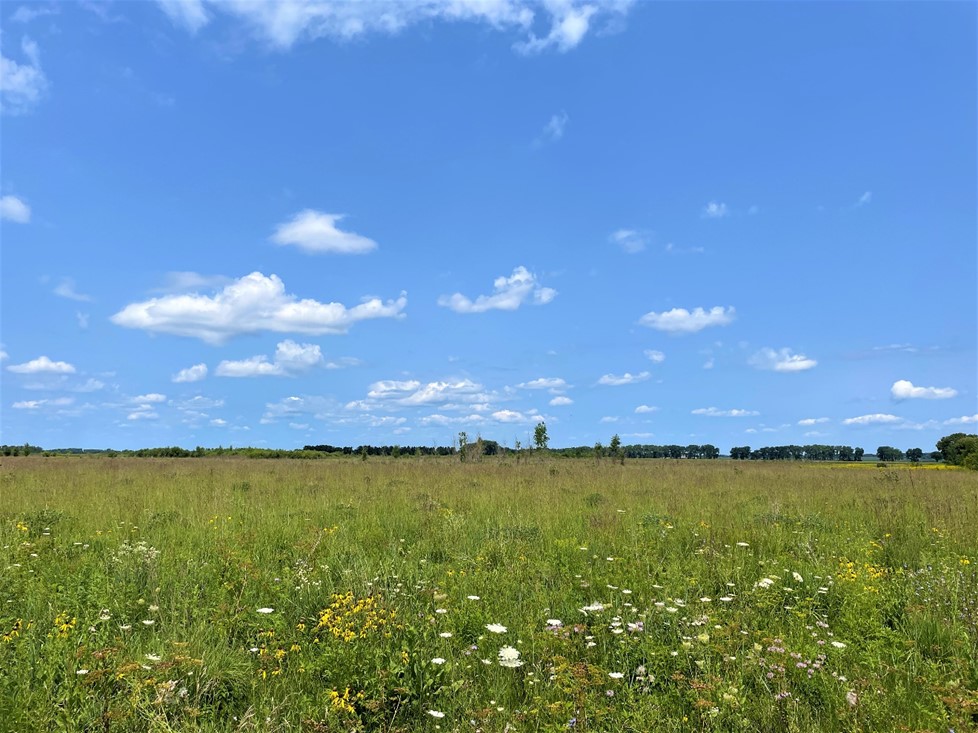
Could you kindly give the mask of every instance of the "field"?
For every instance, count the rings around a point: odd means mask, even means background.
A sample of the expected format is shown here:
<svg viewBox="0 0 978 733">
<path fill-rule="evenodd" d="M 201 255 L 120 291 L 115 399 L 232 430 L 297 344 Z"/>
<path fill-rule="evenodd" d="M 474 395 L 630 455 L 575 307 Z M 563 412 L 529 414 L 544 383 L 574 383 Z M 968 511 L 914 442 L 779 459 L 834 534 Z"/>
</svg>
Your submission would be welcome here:
<svg viewBox="0 0 978 733">
<path fill-rule="evenodd" d="M 475 463 L 443 458 L 288 460 L 198 459 L 4 458 L 0 476 L 0 731 L 941 731 L 978 729 L 978 482 L 975 473 L 947 468 L 829 468 L 802 464 L 648 460 L 627 462 L 512 457 Z"/>
</svg>

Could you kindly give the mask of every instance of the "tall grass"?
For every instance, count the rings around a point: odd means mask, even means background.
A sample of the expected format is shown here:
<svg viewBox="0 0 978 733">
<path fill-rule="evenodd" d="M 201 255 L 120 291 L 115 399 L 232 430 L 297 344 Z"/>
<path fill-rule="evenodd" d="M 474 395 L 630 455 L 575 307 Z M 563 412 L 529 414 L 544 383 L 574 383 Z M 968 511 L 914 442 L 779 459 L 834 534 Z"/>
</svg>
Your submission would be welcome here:
<svg viewBox="0 0 978 733">
<path fill-rule="evenodd" d="M 499 460 L 465 464 L 442 458 L 290 460 L 45 458 L 4 458 L 0 475 L 0 731 L 200 730 L 420 731 L 968 730 L 978 722 L 978 481 L 965 471 L 687 461 Z"/>
</svg>

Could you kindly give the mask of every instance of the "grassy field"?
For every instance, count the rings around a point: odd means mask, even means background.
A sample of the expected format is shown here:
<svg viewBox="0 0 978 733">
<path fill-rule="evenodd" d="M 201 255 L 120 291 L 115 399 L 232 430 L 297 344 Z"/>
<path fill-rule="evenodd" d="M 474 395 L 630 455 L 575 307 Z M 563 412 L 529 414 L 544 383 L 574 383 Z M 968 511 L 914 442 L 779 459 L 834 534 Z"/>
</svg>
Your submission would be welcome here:
<svg viewBox="0 0 978 733">
<path fill-rule="evenodd" d="M 0 474 L 0 731 L 958 731 L 978 729 L 978 479 L 973 472 L 950 469 L 877 468 L 828 470 L 814 465 L 699 461 L 502 460 L 468 464 L 449 459 L 279 461 L 5 457 Z"/>
</svg>

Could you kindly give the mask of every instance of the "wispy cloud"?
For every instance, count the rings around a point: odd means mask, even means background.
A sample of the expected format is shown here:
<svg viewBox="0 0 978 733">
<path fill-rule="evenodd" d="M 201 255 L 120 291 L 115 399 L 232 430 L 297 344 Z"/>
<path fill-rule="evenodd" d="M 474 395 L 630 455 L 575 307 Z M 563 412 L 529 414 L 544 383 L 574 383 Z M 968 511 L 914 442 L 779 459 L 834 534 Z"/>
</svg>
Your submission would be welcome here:
<svg viewBox="0 0 978 733">
<path fill-rule="evenodd" d="M 606 374 L 599 378 L 598 384 L 608 386 L 620 386 L 632 384 L 645 381 L 650 378 L 651 374 L 646 370 L 634 375 L 628 372 L 621 375 Z"/>
<path fill-rule="evenodd" d="M 721 410 L 713 406 L 706 408 L 700 408 L 692 410 L 690 414 L 714 417 L 739 417 L 756 416 L 761 413 L 755 411 L 740 409 Z"/>
<path fill-rule="evenodd" d="M 860 196 L 855 205 L 856 209 L 867 205 L 872 201 L 872 192 L 867 190 Z"/>
<path fill-rule="evenodd" d="M 707 311 L 700 307 L 694 308 L 692 312 L 680 307 L 660 313 L 650 311 L 639 319 L 639 324 L 661 331 L 678 334 L 683 333 L 694 333 L 708 327 L 729 325 L 735 319 L 735 308 L 716 306 Z"/>
<path fill-rule="evenodd" d="M 944 421 L 943 425 L 962 425 L 978 423 L 978 413 L 964 416 L 949 419 Z"/>
<path fill-rule="evenodd" d="M 727 217 L 730 213 L 730 210 L 726 203 L 711 201 L 703 207 L 701 214 L 703 218 L 716 219 Z"/>
<path fill-rule="evenodd" d="M 279 245 L 293 245 L 307 253 L 360 254 L 366 254 L 377 248 L 377 242 L 355 233 L 342 231 L 335 225 L 345 217 L 341 214 L 330 214 L 308 209 L 294 215 L 292 219 L 279 225 L 270 240 Z"/>
<path fill-rule="evenodd" d="M 902 422 L 903 418 L 891 414 L 875 413 L 844 419 L 842 422 L 843 425 L 860 425 L 883 424 L 892 424 Z"/>
<path fill-rule="evenodd" d="M 629 254 L 635 254 L 645 250 L 649 241 L 649 235 L 643 232 L 631 229 L 618 229 L 609 236 L 609 241 L 619 247 L 625 252 Z"/>
<path fill-rule="evenodd" d="M 479 295 L 474 301 L 459 292 L 450 296 L 444 295 L 438 299 L 438 305 L 445 307 L 462 314 L 481 313 L 491 310 L 500 310 L 511 311 L 517 309 L 527 301 L 535 305 L 542 305 L 551 302 L 557 294 L 556 290 L 540 285 L 535 275 L 522 266 L 517 266 L 510 277 L 502 276 L 494 279 L 492 295 Z"/>
<path fill-rule="evenodd" d="M 948 387 L 939 388 L 937 387 L 919 387 L 907 380 L 898 380 L 891 386 L 891 394 L 893 398 L 897 400 L 914 399 L 946 399 L 955 397 L 958 393 L 955 389 Z"/>
<path fill-rule="evenodd" d="M 61 297 L 81 302 L 90 302 L 92 297 L 77 291 L 74 281 L 70 278 L 66 278 L 61 279 L 58 285 L 54 288 L 53 293 Z"/>
<path fill-rule="evenodd" d="M 750 357 L 749 364 L 758 369 L 789 373 L 809 370 L 817 366 L 817 361 L 802 354 L 794 354 L 788 347 L 777 350 L 770 348 L 763 348 Z"/>
<path fill-rule="evenodd" d="M 569 121 L 569 116 L 564 110 L 559 113 L 554 114 L 543 128 L 540 134 L 535 140 L 535 144 L 539 146 L 545 143 L 553 143 L 559 141 L 563 136 L 567 125 Z"/>
<path fill-rule="evenodd" d="M 647 414 L 655 412 L 660 409 L 656 406 L 651 406 L 643 404 L 638 406 L 634 409 L 634 413 L 639 414 Z"/>
<path fill-rule="evenodd" d="M 665 355 L 662 351 L 648 349 L 643 352 L 646 357 L 647 358 L 654 363 L 661 363 L 665 361 Z"/>
<path fill-rule="evenodd" d="M 824 423 L 829 422 L 829 418 L 822 417 L 820 418 L 807 418 L 799 420 L 797 424 L 800 426 L 811 426 Z"/>
<path fill-rule="evenodd" d="M 403 294 L 397 300 L 384 302 L 377 298 L 371 298 L 356 306 L 349 308 L 339 303 L 323 303 L 310 299 L 301 299 L 286 293 L 284 283 L 277 275 L 266 276 L 258 271 L 230 283 L 213 296 L 194 294 L 168 295 L 130 304 L 111 317 L 112 322 L 123 327 L 197 338 L 212 344 L 220 344 L 237 335 L 265 331 L 316 335 L 345 333 L 354 324 L 369 319 L 402 317 L 407 301 Z"/>
</svg>

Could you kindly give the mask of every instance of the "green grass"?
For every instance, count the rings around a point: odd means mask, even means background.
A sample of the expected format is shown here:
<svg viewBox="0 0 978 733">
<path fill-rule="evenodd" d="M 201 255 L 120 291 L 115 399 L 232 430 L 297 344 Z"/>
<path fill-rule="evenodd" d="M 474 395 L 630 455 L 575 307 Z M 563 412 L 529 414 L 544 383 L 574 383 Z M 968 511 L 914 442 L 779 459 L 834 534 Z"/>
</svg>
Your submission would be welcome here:
<svg viewBox="0 0 978 733">
<path fill-rule="evenodd" d="M 5 457 L 0 474 L 0 731 L 652 731 L 965 731 L 978 722 L 978 488 L 974 473 L 951 469 L 826 470 L 816 465 L 693 461 L 500 460 L 461 464 L 450 459 L 280 461 Z"/>
</svg>

